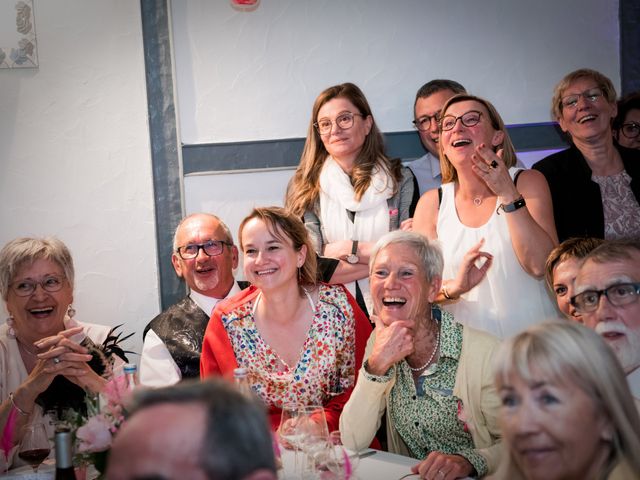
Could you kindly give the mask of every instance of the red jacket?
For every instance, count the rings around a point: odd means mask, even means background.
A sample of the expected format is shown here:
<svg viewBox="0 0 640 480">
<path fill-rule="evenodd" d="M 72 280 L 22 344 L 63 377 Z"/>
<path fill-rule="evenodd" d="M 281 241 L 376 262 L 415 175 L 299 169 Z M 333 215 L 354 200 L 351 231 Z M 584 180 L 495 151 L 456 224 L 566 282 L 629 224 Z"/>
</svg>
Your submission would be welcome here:
<svg viewBox="0 0 640 480">
<path fill-rule="evenodd" d="M 238 367 L 232 345 L 222 322 L 222 318 L 246 303 L 254 300 L 259 291 L 256 287 L 252 286 L 231 298 L 219 303 L 213 312 L 204 337 L 201 359 L 201 379 L 210 376 L 223 376 L 229 378 L 233 377 L 233 370 Z M 347 289 L 341 285 L 334 285 L 333 288 L 343 289 L 353 310 L 355 319 L 355 335 L 356 339 L 355 358 L 356 363 L 355 368 L 356 376 L 354 384 L 362 364 L 366 343 L 372 330 L 371 324 Z M 343 393 L 331 398 L 324 406 L 329 431 L 338 430 L 339 426 L 339 418 L 343 408 L 351 394 L 353 386 Z M 273 431 L 279 427 L 281 410 L 271 405 L 269 413 Z"/>
</svg>

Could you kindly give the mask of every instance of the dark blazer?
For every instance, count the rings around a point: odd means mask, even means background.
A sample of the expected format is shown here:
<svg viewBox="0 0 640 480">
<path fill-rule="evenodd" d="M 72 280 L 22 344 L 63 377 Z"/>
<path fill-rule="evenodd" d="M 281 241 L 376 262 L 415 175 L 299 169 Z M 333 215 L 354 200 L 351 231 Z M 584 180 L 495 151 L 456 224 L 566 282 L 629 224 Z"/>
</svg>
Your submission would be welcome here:
<svg viewBox="0 0 640 480">
<path fill-rule="evenodd" d="M 179 302 L 169 307 L 153 319 L 145 328 L 143 334 L 143 339 L 151 328 L 165 344 L 167 349 L 173 358 L 181 372 L 183 379 L 200 378 L 200 358 L 203 339 L 210 316 L 201 309 L 188 295 Z M 243 289 L 249 286 L 248 282 L 238 281 L 239 288 Z"/>
<path fill-rule="evenodd" d="M 550 188 L 552 199 L 554 216 L 558 237 L 561 242 L 572 237 L 591 237 L 604 238 L 604 217 L 601 194 L 599 185 L 591 180 L 592 172 L 580 151 L 573 145 L 569 148 L 551 155 L 534 164 L 532 168 L 540 171 L 546 178 Z M 616 145 L 622 159 L 626 172 L 632 179 L 630 186 L 637 200 L 640 204 L 640 150 L 629 149 Z"/>
</svg>

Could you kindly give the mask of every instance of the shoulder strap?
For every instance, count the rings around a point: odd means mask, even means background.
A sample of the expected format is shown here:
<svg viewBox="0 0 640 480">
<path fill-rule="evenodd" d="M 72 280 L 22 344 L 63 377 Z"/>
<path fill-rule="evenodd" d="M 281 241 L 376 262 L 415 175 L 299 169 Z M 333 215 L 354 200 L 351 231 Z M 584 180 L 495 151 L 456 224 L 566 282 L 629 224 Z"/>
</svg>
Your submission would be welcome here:
<svg viewBox="0 0 640 480">
<path fill-rule="evenodd" d="M 438 187 L 438 204 L 439 208 L 442 202 L 442 197 L 443 193 L 442 190 L 442 186 Z"/>
<path fill-rule="evenodd" d="M 520 169 L 515 173 L 514 178 L 514 183 L 517 187 L 517 182 L 520 175 L 524 170 L 525 169 Z"/>
</svg>

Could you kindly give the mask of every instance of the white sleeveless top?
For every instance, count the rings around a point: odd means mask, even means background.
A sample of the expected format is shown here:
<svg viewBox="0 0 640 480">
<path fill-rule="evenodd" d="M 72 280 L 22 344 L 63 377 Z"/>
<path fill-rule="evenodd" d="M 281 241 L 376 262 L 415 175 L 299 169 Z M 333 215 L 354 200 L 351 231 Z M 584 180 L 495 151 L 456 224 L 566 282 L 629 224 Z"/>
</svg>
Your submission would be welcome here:
<svg viewBox="0 0 640 480">
<path fill-rule="evenodd" d="M 442 199 L 438 214 L 437 225 L 437 233 L 444 257 L 444 268 L 443 279 L 455 278 L 463 257 L 468 250 L 484 238 L 483 250 L 493 255 L 493 263 L 483 280 L 474 288 L 452 303 L 443 306 L 452 313 L 458 322 L 490 333 L 500 338 L 506 338 L 520 332 L 530 325 L 552 318 L 557 318 L 558 314 L 543 282 L 528 274 L 521 266 L 513 249 L 506 220 L 507 213 L 495 214 L 496 205 L 492 215 L 484 225 L 476 228 L 463 225 L 459 220 L 455 205 L 454 194 L 454 182 L 442 184 Z M 510 168 L 512 180 L 518 168 Z"/>
</svg>

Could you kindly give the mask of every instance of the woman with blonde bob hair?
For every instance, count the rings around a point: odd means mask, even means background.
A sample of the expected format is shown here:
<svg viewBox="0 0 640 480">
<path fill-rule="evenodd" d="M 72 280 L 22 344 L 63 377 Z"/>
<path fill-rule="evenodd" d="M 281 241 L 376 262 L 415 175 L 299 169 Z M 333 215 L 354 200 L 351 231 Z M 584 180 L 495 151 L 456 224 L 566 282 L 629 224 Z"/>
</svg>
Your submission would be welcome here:
<svg viewBox="0 0 640 480">
<path fill-rule="evenodd" d="M 502 344 L 495 358 L 495 381 L 501 400 L 500 422 L 506 451 L 496 478 L 532 480 L 640 479 L 640 419 L 623 371 L 613 352 L 597 333 L 575 322 L 547 322 L 531 327 Z"/>
<path fill-rule="evenodd" d="M 370 248 L 383 234 L 400 228 L 402 222 L 411 217 L 418 199 L 417 184 L 411 171 L 397 160 L 390 160 L 385 154 L 382 134 L 376 125 L 371 109 L 363 92 L 354 83 L 345 83 L 327 88 L 315 99 L 304 148 L 299 165 L 288 187 L 285 201 L 286 207 L 298 217 L 303 218 L 316 252 L 321 255 L 339 260 L 342 268 L 336 278 L 324 273 L 323 277 L 331 277 L 334 282 L 345 283 L 362 307 L 370 308 L 367 279 Z"/>
<path fill-rule="evenodd" d="M 542 280 L 547 255 L 557 242 L 548 186 L 543 175 L 536 171 L 516 168 L 516 155 L 503 121 L 491 103 L 484 99 L 468 94 L 460 94 L 449 98 L 440 113 L 440 158 L 443 181 L 441 188 L 428 191 L 421 197 L 414 216 L 413 229 L 433 240 L 441 239 L 445 262 L 441 295 L 437 301 L 449 303 L 448 308 L 458 321 L 504 339 L 543 319 L 557 316 Z"/>
<path fill-rule="evenodd" d="M 201 376 L 231 376 L 236 368 L 246 368 L 254 393 L 268 406 L 273 429 L 280 424 L 281 410 L 284 405 L 323 405 L 330 431 L 337 429 L 339 416 L 355 385 L 356 373 L 361 365 L 366 341 L 371 331 L 371 326 L 353 298 L 342 285 L 328 285 L 317 281 L 316 257 L 311 247 L 306 229 L 299 218 L 280 207 L 260 207 L 253 210 L 241 223 L 238 236 L 243 258 L 245 278 L 252 283 L 251 287 L 217 305 L 205 333 L 201 358 Z"/>
<path fill-rule="evenodd" d="M 640 150 L 626 148 L 614 142 L 612 123 L 617 114 L 616 93 L 612 81 L 600 72 L 591 69 L 583 68 L 569 73 L 563 77 L 554 89 L 552 101 L 552 117 L 570 139 L 570 147 L 547 157 L 534 164 L 532 168 L 539 170 L 547 179 L 553 201 L 554 218 L 560 242 L 572 237 L 593 237 L 607 239 L 640 238 L 640 224 L 637 220 L 640 215 Z"/>
</svg>

